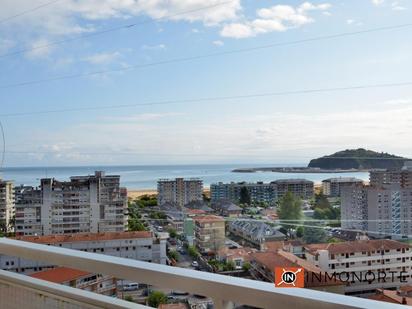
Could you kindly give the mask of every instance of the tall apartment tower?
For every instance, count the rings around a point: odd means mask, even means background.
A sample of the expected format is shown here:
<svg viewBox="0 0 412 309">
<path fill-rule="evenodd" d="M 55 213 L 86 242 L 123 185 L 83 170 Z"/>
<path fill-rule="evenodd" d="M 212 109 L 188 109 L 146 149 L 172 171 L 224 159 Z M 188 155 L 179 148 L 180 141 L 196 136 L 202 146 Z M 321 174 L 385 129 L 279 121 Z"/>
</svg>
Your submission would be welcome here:
<svg viewBox="0 0 412 309">
<path fill-rule="evenodd" d="M 127 229 L 127 190 L 120 187 L 120 176 L 105 175 L 104 172 L 96 172 L 90 176 L 74 176 L 68 181 L 61 182 L 51 178 L 41 179 L 40 188 L 27 188 L 18 194 L 18 203 L 16 209 L 16 235 L 33 235 L 70 234 L 75 233 L 122 232 Z"/>
<path fill-rule="evenodd" d="M 8 232 L 13 231 L 12 223 L 15 213 L 15 205 L 14 190 L 14 186 L 12 181 L 0 180 L 0 228 L 2 232 Z"/>
<path fill-rule="evenodd" d="M 170 204 L 175 206 L 182 207 L 194 201 L 202 201 L 203 185 L 202 180 L 198 179 L 189 179 L 177 178 L 173 180 L 169 179 L 162 179 L 158 180 L 157 189 L 158 187 L 158 205 L 163 206 L 167 204 Z"/>
<path fill-rule="evenodd" d="M 353 229 L 362 229 L 376 237 L 389 237 L 396 239 L 408 237 L 412 237 L 412 225 L 410 222 L 412 218 L 412 168 L 407 165 L 402 170 L 378 170 L 370 172 L 370 182 L 369 186 L 347 186 L 342 189 L 341 201 L 342 227 Z"/>
</svg>

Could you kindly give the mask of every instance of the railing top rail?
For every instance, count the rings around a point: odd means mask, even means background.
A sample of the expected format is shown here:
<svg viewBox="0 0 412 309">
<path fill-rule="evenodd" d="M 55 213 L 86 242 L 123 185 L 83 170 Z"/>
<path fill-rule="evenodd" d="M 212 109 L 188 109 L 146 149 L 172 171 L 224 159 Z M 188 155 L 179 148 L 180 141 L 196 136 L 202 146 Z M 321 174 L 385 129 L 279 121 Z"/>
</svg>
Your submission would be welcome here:
<svg viewBox="0 0 412 309">
<path fill-rule="evenodd" d="M 404 308 L 404 306 L 335 294 L 308 289 L 290 288 L 277 288 L 270 283 L 239 278 L 175 267 L 110 256 L 101 254 L 90 253 L 58 247 L 49 246 L 3 238 L 0 238 L 0 254 L 23 257 L 27 259 L 44 261 L 56 265 L 70 267 L 90 272 L 110 275 L 114 277 L 152 285 L 165 288 L 171 288 L 210 297 L 214 299 L 232 301 L 236 303 L 265 308 L 272 308 L 276 307 L 317 309 L 328 308 L 334 309 L 347 308 Z"/>
</svg>

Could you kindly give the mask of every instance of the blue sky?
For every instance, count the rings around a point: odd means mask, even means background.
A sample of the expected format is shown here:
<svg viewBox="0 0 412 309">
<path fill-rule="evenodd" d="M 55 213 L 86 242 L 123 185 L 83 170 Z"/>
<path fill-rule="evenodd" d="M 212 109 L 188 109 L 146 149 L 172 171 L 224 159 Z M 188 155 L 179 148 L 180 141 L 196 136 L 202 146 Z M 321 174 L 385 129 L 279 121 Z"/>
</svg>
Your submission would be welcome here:
<svg viewBox="0 0 412 309">
<path fill-rule="evenodd" d="M 22 87 L 1 87 L 22 82 L 131 66 L 264 45 L 409 23 L 412 16 L 411 2 L 404 0 L 303 1 L 199 0 L 81 0 L 61 0 L 46 7 L 0 23 L 0 55 L 97 32 L 129 23 L 145 23 L 131 28 L 0 58 L 0 91 L 1 115 L 6 114 L 72 108 L 110 106 L 168 100 L 175 100 L 362 85 L 412 81 L 412 27 L 370 33 L 175 63 L 72 79 L 46 82 Z M 302 163 L 314 157 L 353 147 L 364 147 L 412 157 L 412 91 L 411 86 L 399 87 L 201 102 L 188 102 L 175 104 L 33 115 L 1 118 L 6 133 L 7 151 L 5 164 L 9 166 L 30 165 L 145 164 L 222 163 Z M 0 20 L 43 4 L 48 1 L 1 0 Z"/>
</svg>

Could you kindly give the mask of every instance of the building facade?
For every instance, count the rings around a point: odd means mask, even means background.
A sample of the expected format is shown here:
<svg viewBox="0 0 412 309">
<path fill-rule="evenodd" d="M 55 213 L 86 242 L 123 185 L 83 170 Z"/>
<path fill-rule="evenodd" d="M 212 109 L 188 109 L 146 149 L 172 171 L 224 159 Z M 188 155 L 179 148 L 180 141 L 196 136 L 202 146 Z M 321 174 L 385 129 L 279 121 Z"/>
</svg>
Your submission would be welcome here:
<svg viewBox="0 0 412 309">
<path fill-rule="evenodd" d="M 197 216 L 193 217 L 195 232 L 195 243 L 201 253 L 217 253 L 220 248 L 224 247 L 225 243 L 225 221 L 222 217 L 211 215 L 206 215 L 204 216 Z"/>
<path fill-rule="evenodd" d="M 246 188 L 249 194 L 252 203 L 264 203 L 268 205 L 273 205 L 277 202 L 276 186 L 272 183 L 262 183 L 264 182 L 251 183 L 241 182 L 237 183 L 233 182 L 229 183 L 225 183 L 219 182 L 220 183 L 211 184 L 210 189 L 211 198 L 212 204 L 221 200 L 229 200 L 235 203 L 239 203 L 240 199 L 241 193 L 242 188 Z"/>
<path fill-rule="evenodd" d="M 331 197 L 340 197 L 341 193 L 341 188 L 342 186 L 353 185 L 359 185 L 363 184 L 363 180 L 352 177 L 339 177 L 337 178 L 332 178 L 326 179 L 322 181 L 322 190 L 324 195 Z"/>
<path fill-rule="evenodd" d="M 377 288 L 395 288 L 405 285 L 411 284 L 412 280 L 411 276 L 412 258 L 412 249 L 408 244 L 392 240 L 382 239 L 384 240 L 362 240 L 338 243 L 310 244 L 305 246 L 305 256 L 307 260 L 329 274 L 338 274 L 343 273 L 339 277 L 349 284 L 345 288 L 345 294 L 367 294 L 374 293 Z"/>
<path fill-rule="evenodd" d="M 346 229 L 361 230 L 367 231 L 369 235 L 376 237 L 390 237 L 394 239 L 407 238 L 412 238 L 412 226 L 411 222 L 412 218 L 412 170 L 409 168 L 401 170 L 387 170 L 372 171 L 370 174 L 370 185 L 352 185 L 342 187 L 341 194 L 341 209 L 342 227 Z"/>
<path fill-rule="evenodd" d="M 69 181 L 62 182 L 51 178 L 41 179 L 39 188 L 23 187 L 18 188 L 16 196 L 17 200 L 16 207 L 16 235 L 40 235 L 111 232 L 121 232 L 127 230 L 127 190 L 120 187 L 120 176 L 112 175 L 107 175 L 103 172 L 97 172 L 90 176 L 72 176 Z"/>
<path fill-rule="evenodd" d="M 169 204 L 179 207 L 183 207 L 189 203 L 203 200 L 203 184 L 202 180 L 198 179 L 189 179 L 177 178 L 173 180 L 171 179 L 162 179 L 158 180 L 157 186 L 158 196 L 158 205 L 163 206 Z"/>
<path fill-rule="evenodd" d="M 14 186 L 12 181 L 0 180 L 0 230 L 3 232 L 12 232 L 14 229 L 13 224 L 15 213 L 15 205 Z"/>
<path fill-rule="evenodd" d="M 280 179 L 271 183 L 276 185 L 277 197 L 279 199 L 283 198 L 284 195 L 288 192 L 290 192 L 294 195 L 303 199 L 311 199 L 314 195 L 314 182 L 304 179 Z"/>
<path fill-rule="evenodd" d="M 151 232 L 142 231 L 140 232 L 118 232 L 79 234 L 65 235 L 33 236 L 21 236 L 15 238 L 18 240 L 42 244 L 93 253 L 98 253 L 112 256 L 132 259 L 161 264 L 166 264 L 166 238 L 155 237 Z M 8 270 L 27 274 L 55 267 L 46 262 L 28 260 L 23 258 L 0 255 L 0 269 Z"/>
</svg>

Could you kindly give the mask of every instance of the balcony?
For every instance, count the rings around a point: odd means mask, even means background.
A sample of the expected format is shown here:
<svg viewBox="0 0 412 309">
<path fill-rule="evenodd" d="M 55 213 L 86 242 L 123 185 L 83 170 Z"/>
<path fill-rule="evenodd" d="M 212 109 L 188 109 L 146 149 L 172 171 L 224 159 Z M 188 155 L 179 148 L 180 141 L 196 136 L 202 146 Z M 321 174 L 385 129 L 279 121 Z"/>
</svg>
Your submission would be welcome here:
<svg viewBox="0 0 412 309">
<path fill-rule="evenodd" d="M 220 275 L 188 269 L 179 268 L 98 254 L 42 245 L 4 238 L 0 238 L 0 254 L 48 262 L 56 265 L 74 268 L 94 273 L 98 273 L 164 288 L 171 288 L 213 298 L 214 308 L 221 309 L 235 308 L 235 304 L 240 304 L 263 308 L 319 309 L 326 308 L 340 309 L 347 308 L 406 308 L 403 306 L 306 289 L 282 288 L 275 288 L 273 284 L 269 283 Z M 93 293 L 36 279 L 23 275 L 0 270 L 0 308 L 16 309 L 27 308 L 77 308 L 107 308 L 122 309 L 131 308 L 142 309 L 148 307 Z"/>
</svg>

